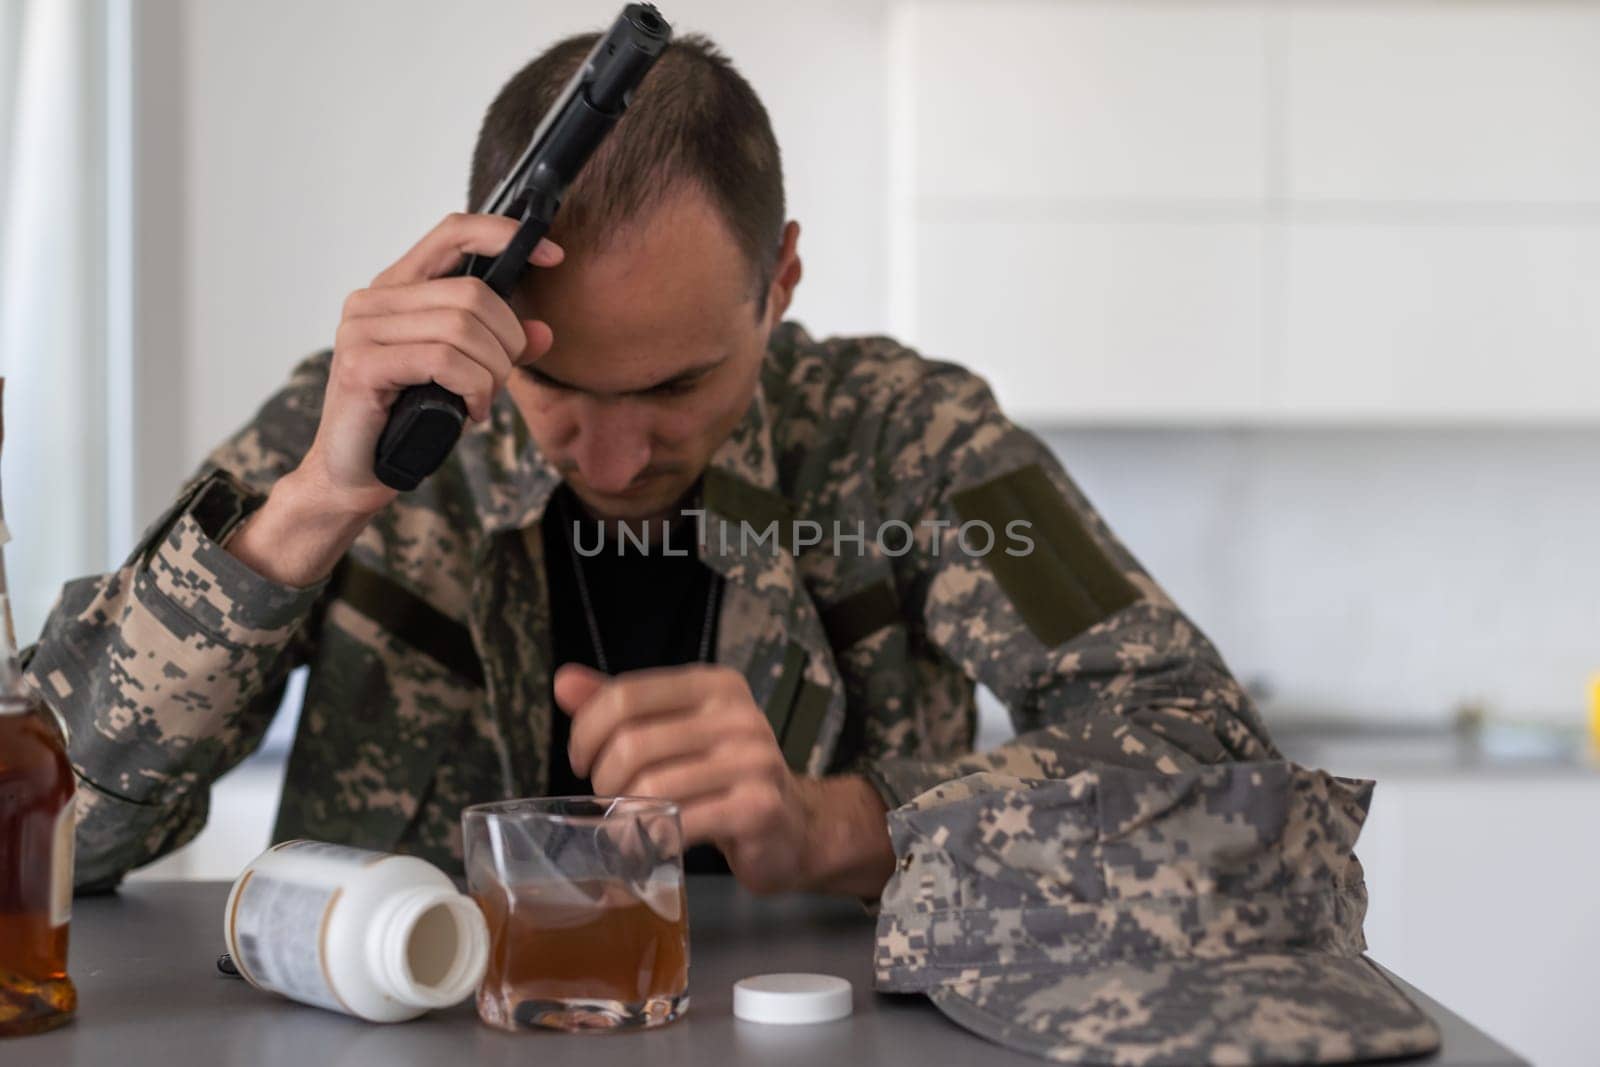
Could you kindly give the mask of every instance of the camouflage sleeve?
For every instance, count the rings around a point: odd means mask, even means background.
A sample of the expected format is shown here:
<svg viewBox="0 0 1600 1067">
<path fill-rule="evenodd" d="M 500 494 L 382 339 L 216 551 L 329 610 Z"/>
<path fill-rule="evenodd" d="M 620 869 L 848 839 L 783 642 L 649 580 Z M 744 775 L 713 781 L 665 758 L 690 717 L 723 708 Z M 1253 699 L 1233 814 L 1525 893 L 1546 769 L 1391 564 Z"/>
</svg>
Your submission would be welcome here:
<svg viewBox="0 0 1600 1067">
<path fill-rule="evenodd" d="M 1170 770 L 1230 760 L 1271 758 L 1278 755 L 1255 709 L 1212 645 L 1162 591 L 1114 536 L 1042 442 L 1004 418 L 983 380 L 960 367 L 915 359 L 916 373 L 903 375 L 886 410 L 877 458 L 880 500 L 918 533 L 914 549 L 897 560 L 896 584 L 914 636 L 956 665 L 969 682 L 986 685 L 1010 711 L 1017 738 L 989 752 L 951 759 L 888 758 L 871 765 L 867 774 L 892 808 L 938 784 L 975 772 L 993 771 L 1028 778 L 1062 778 L 1091 763 L 1114 763 Z M 921 718 L 971 707 L 966 700 L 935 699 L 915 714 Z M 953 724 L 923 724 L 927 735 L 964 736 Z"/>
<path fill-rule="evenodd" d="M 67 583 L 27 658 L 27 679 L 62 719 L 79 784 L 76 879 L 80 891 L 110 888 L 129 870 L 176 848 L 197 834 L 207 817 L 210 783 L 257 747 L 281 699 L 286 673 L 307 654 L 303 624 L 323 587 L 291 588 L 260 576 L 224 549 L 226 538 L 263 499 L 271 483 L 298 463 L 314 432 L 326 364 L 313 360 L 303 364 L 251 423 L 210 456 L 165 513 L 151 525 L 120 570 Z"/>
</svg>

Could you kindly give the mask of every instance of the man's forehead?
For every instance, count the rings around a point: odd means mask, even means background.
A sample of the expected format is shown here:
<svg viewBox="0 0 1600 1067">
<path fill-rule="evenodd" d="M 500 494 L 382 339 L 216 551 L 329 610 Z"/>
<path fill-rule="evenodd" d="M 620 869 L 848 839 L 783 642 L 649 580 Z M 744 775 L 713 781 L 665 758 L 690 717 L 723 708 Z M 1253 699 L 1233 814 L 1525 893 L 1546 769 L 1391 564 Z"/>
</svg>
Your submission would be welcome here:
<svg viewBox="0 0 1600 1067">
<path fill-rule="evenodd" d="M 533 366 L 540 376 L 561 385 L 595 393 L 628 393 L 652 388 L 722 361 L 744 340 L 707 327 L 706 323 L 688 324 L 663 320 L 640 329 L 613 321 L 581 323 L 574 317 L 564 316 L 552 323 L 555 341 L 550 351 Z"/>
<path fill-rule="evenodd" d="M 691 293 L 679 298 L 629 300 L 628 287 L 620 286 L 615 290 L 590 294 L 551 307 L 548 313 L 536 307 L 533 313 L 549 322 L 555 339 L 550 351 L 538 361 L 538 370 L 558 383 L 592 392 L 619 393 L 648 389 L 746 346 L 756 325 L 750 307 L 723 308 L 715 297 L 701 299 Z M 550 289 L 552 296 L 559 297 L 562 287 Z"/>
<path fill-rule="evenodd" d="M 552 386 L 600 395 L 618 396 L 648 392 L 667 386 L 691 383 L 721 365 L 729 356 L 729 351 L 721 349 L 686 360 L 648 359 L 628 359 L 573 347 L 571 351 L 573 358 L 557 365 L 547 357 L 527 369 L 535 380 Z"/>
<path fill-rule="evenodd" d="M 562 228 L 559 217 L 550 237 L 564 244 L 568 257 L 561 267 L 532 274 L 535 292 L 551 279 L 558 285 L 582 281 L 587 297 L 616 293 L 620 304 L 723 295 L 749 298 L 752 269 L 721 212 L 694 183 L 679 182 L 658 200 L 602 234 L 589 234 L 584 227 L 574 232 Z"/>
<path fill-rule="evenodd" d="M 747 341 L 756 327 L 748 264 L 714 208 L 699 195 L 682 195 L 670 198 L 640 221 L 626 226 L 597 248 L 567 248 L 567 259 L 560 267 L 539 271 L 526 289 L 525 313 L 550 323 L 556 341 L 550 353 L 538 362 L 540 370 L 563 383 L 598 392 L 622 392 L 645 388 L 723 355 Z"/>
</svg>

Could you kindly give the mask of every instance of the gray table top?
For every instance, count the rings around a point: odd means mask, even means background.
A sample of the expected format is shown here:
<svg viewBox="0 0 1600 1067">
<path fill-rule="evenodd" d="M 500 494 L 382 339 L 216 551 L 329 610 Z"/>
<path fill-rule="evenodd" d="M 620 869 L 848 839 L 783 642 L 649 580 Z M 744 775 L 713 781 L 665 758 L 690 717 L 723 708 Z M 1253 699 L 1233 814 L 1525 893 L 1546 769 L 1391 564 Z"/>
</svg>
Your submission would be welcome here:
<svg viewBox="0 0 1600 1067">
<path fill-rule="evenodd" d="M 227 884 L 218 882 L 144 882 L 125 887 L 115 896 L 77 900 L 71 933 L 70 970 L 81 997 L 78 1019 L 48 1034 L 0 1041 L 0 1064 L 232 1067 L 260 1064 L 331 1067 L 425 1064 L 655 1065 L 864 1063 L 934 1065 L 1041 1063 L 959 1029 L 920 995 L 878 995 L 872 988 L 873 921 L 852 901 L 808 896 L 758 898 L 741 891 L 729 878 L 691 877 L 691 1007 L 685 1019 L 658 1030 L 609 1035 L 509 1034 L 478 1024 L 471 1002 L 400 1025 L 376 1025 L 278 998 L 216 973 Z M 854 1016 L 834 1023 L 789 1028 L 751 1024 L 731 1017 L 731 986 L 739 977 L 777 971 L 811 971 L 842 975 L 855 986 Z M 1475 1067 L 1525 1064 L 1474 1027 L 1402 982 L 1403 986 L 1438 1023 L 1445 1037 L 1442 1052 L 1415 1063 Z"/>
</svg>

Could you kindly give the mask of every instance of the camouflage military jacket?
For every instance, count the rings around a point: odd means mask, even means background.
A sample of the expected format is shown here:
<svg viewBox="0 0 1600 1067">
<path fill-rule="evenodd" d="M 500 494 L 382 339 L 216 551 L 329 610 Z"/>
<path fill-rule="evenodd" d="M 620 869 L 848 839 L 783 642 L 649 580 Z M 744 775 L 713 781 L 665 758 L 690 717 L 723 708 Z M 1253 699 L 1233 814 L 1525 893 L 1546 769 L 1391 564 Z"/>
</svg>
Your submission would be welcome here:
<svg viewBox="0 0 1600 1067">
<path fill-rule="evenodd" d="M 1044 778 L 1066 775 L 1081 757 L 1170 768 L 1276 755 L 1256 714 L 1215 651 L 1109 532 L 1046 448 L 1003 417 L 981 379 L 957 366 L 928 360 L 886 338 L 813 339 L 789 322 L 775 330 L 756 395 L 742 423 L 714 455 L 702 481 L 702 559 L 725 577 L 715 659 L 742 672 L 797 772 L 865 774 L 892 808 L 935 784 L 983 769 Z M 559 475 L 537 450 L 509 398 L 502 394 L 488 423 L 470 428 L 444 468 L 371 521 L 330 580 L 302 590 L 265 580 L 224 550 L 227 537 L 306 451 L 315 434 L 331 356 L 305 360 L 249 424 L 212 454 L 119 570 L 67 584 L 29 661 L 29 679 L 66 722 L 80 789 L 78 883 L 97 887 L 189 840 L 206 821 L 210 783 L 260 744 L 293 667 L 310 668 L 274 838 L 303 836 L 416 854 L 459 871 L 461 808 L 471 802 L 542 793 L 548 777 L 551 628 L 538 523 Z M 1009 709 L 1018 737 L 999 749 L 974 756 L 975 682 L 988 686 Z M 1000 529 L 1021 520 L 1034 546 L 1025 556 L 961 536 L 972 521 Z"/>
</svg>

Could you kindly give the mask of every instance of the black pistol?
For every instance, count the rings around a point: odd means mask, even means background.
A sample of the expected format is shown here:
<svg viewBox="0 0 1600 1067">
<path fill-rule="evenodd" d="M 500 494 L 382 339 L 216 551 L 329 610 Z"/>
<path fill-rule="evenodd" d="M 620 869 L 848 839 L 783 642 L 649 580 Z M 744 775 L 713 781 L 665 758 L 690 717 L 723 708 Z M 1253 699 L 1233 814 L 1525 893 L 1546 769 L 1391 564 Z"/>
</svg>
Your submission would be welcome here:
<svg viewBox="0 0 1600 1067">
<path fill-rule="evenodd" d="M 670 39 L 671 27 L 650 3 L 629 3 L 598 42 L 540 122 L 518 161 L 477 211 L 504 215 L 519 219 L 519 229 L 505 250 L 496 257 L 471 255 L 458 273 L 478 277 L 503 298 L 508 298 L 529 268 L 528 256 L 550 227 L 565 191 L 631 101 L 632 93 L 660 56 Z M 432 382 L 405 388 L 393 406 L 377 446 L 373 471 L 384 485 L 404 492 L 413 489 L 442 464 L 462 433 L 468 412 L 462 398 Z"/>
</svg>

